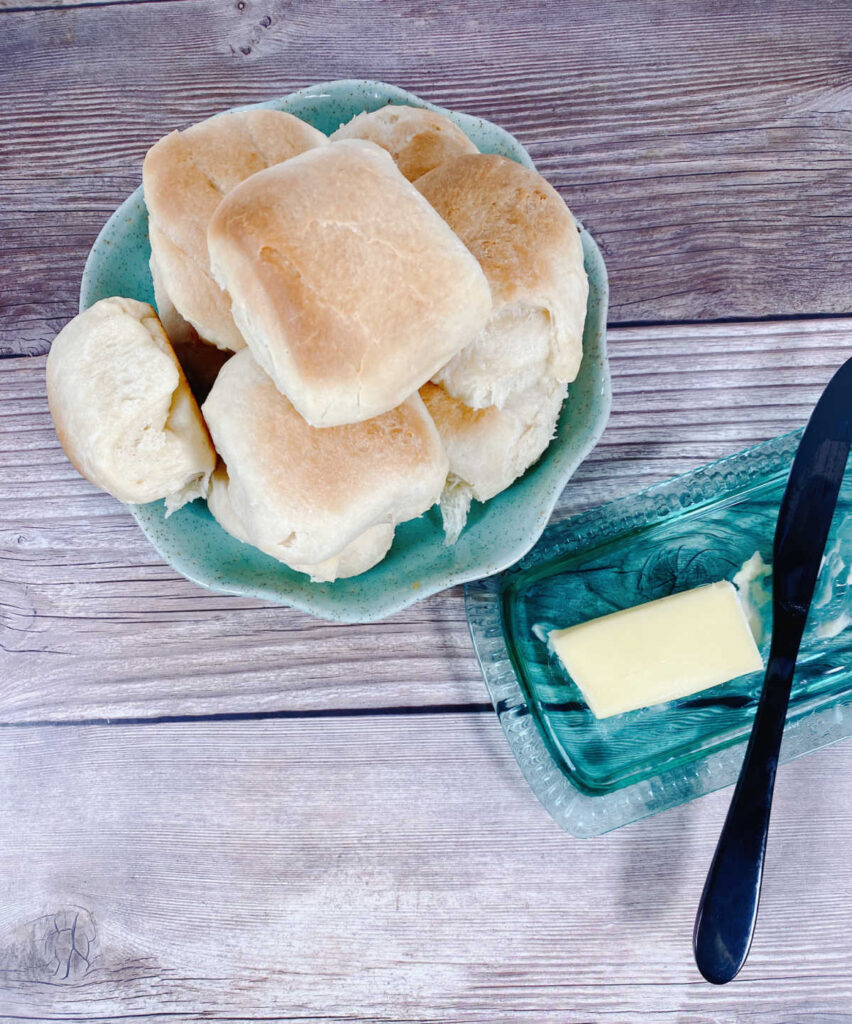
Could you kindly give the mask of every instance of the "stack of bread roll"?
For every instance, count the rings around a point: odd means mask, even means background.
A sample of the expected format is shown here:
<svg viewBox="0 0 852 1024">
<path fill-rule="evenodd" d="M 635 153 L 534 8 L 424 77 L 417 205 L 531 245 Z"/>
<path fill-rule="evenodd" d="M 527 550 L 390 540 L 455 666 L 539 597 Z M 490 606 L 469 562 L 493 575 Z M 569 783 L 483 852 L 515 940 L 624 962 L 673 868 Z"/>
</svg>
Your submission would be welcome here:
<svg viewBox="0 0 852 1024">
<path fill-rule="evenodd" d="M 73 464 L 89 480 L 127 503 L 165 499 L 167 515 L 196 498 L 206 498 L 211 514 L 228 533 L 318 581 L 361 574 L 385 557 L 397 526 L 440 502 L 448 543 L 456 542 L 472 500 L 486 501 L 507 487 L 539 458 L 553 437 L 568 384 L 579 370 L 588 289 L 579 234 L 568 207 L 540 175 L 505 158 L 480 153 L 454 123 L 430 110 L 393 106 L 355 117 L 329 138 L 291 114 L 265 109 L 220 115 L 161 139 L 146 155 L 143 170 L 156 307 L 121 296 L 101 300 L 70 322 L 55 339 L 47 364 L 48 399 L 60 441 Z"/>
</svg>

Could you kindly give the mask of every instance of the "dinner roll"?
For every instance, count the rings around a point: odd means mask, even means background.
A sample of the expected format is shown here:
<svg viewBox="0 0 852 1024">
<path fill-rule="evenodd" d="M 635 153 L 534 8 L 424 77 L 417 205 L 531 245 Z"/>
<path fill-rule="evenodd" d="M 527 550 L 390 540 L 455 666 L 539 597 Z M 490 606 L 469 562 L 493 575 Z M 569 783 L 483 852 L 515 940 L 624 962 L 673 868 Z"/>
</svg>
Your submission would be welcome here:
<svg viewBox="0 0 852 1024">
<path fill-rule="evenodd" d="M 143 503 L 165 498 L 167 515 L 195 497 L 204 496 L 216 458 L 197 405 L 158 318 L 150 305 L 127 298 L 106 298 L 73 319 L 55 338 L 47 360 L 47 391 L 50 410 L 60 442 L 68 458 L 84 477 L 124 502 Z"/>
<path fill-rule="evenodd" d="M 394 525 L 381 523 L 369 528 L 334 556 L 315 564 L 288 564 L 291 569 L 308 574 L 313 582 L 328 582 L 361 574 L 382 560 L 392 544 L 394 533 Z M 211 478 L 207 498 L 208 508 L 221 527 L 242 543 L 251 543 L 247 530 L 234 509 L 229 490 L 230 481 L 225 465 L 220 461 Z M 267 554 L 287 564 L 291 553 L 277 545 L 260 548 Z"/>
<path fill-rule="evenodd" d="M 158 308 L 173 341 L 184 340 L 187 323 L 205 340 L 221 348 L 237 351 L 245 346 L 231 315 L 229 299 L 210 276 L 206 237 L 207 223 L 224 195 L 250 175 L 328 141 L 322 133 L 290 114 L 275 110 L 261 109 L 216 115 L 181 132 L 174 131 L 157 142 L 146 155 L 143 165 L 143 188 L 149 215 L 149 233 L 152 253 L 151 268 Z"/>
<path fill-rule="evenodd" d="M 413 181 L 440 164 L 456 156 L 478 152 L 476 147 L 456 124 L 448 118 L 431 110 L 402 105 L 388 105 L 378 110 L 359 114 L 331 135 L 331 141 L 343 139 L 365 139 L 378 145 L 390 153 L 401 172 L 409 181 Z"/>
<path fill-rule="evenodd" d="M 492 316 L 480 335 L 435 375 L 434 380 L 472 408 L 501 407 L 513 392 L 522 391 L 549 377 L 567 383 L 576 377 L 582 356 L 582 339 L 588 291 L 580 237 L 572 215 L 559 195 L 539 174 L 505 158 L 492 155 L 464 155 L 439 166 L 418 180 L 416 186 L 480 262 L 491 287 L 494 306 Z"/>
<path fill-rule="evenodd" d="M 542 455 L 553 438 L 568 385 L 552 380 L 509 396 L 502 409 L 495 406 L 482 409 L 472 409 L 450 395 L 441 387 L 432 383 L 425 384 L 420 393 L 436 425 L 448 456 L 449 476 L 441 501 L 441 506 L 448 543 L 454 543 L 465 523 L 471 499 L 486 501 L 506 488 L 523 473 Z"/>
<path fill-rule="evenodd" d="M 309 151 L 249 178 L 230 192 L 212 216 L 208 232 L 211 267 L 216 280 L 231 296 L 234 317 L 254 356 L 296 408 L 314 426 L 332 426 L 366 420 L 397 407 L 482 330 L 491 308 L 489 286 L 476 260 L 417 190 L 401 175 L 386 152 L 366 141 L 346 140 Z"/>
<path fill-rule="evenodd" d="M 376 526 L 390 527 L 421 514 L 438 500 L 446 477 L 448 463 L 435 426 L 417 393 L 384 415 L 356 424 L 320 429 L 309 425 L 246 350 L 242 351 L 224 365 L 202 409 L 216 447 L 228 470 L 227 494 L 233 513 L 222 512 L 223 503 L 214 501 L 214 514 L 225 519 L 228 530 L 293 567 L 314 566 L 340 554 L 356 541 L 378 548 L 389 544 L 391 533 L 378 531 L 365 539 L 365 532 Z"/>
<path fill-rule="evenodd" d="M 149 266 L 152 278 L 154 294 L 154 302 L 158 317 L 173 347 L 185 344 L 190 345 L 201 341 L 195 328 L 179 313 L 170 296 L 156 257 L 152 252 L 149 262 Z"/>
</svg>

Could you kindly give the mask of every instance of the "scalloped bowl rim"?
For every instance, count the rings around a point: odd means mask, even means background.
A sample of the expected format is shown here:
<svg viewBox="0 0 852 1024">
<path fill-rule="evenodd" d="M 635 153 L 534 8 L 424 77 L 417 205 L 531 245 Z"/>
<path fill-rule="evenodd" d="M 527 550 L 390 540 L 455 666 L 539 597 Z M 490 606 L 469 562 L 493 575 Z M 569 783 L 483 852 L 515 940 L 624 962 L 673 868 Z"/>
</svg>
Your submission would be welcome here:
<svg viewBox="0 0 852 1024">
<path fill-rule="evenodd" d="M 585 439 L 573 452 L 566 450 L 562 417 L 556 437 L 538 463 L 502 493 L 480 507 L 486 509 L 503 497 L 504 502 L 532 471 L 541 466 L 547 471 L 532 506 L 528 531 L 510 543 L 481 546 L 458 567 L 417 573 L 420 578 L 406 587 L 399 584 L 366 597 L 356 595 L 347 603 L 346 594 L 393 559 L 394 547 L 384 561 L 361 576 L 328 584 L 307 583 L 307 578 L 265 556 L 260 558 L 276 567 L 273 584 L 254 577 L 243 581 L 218 575 L 207 562 L 181 551 L 167 524 L 198 505 L 207 510 L 204 503 L 196 501 L 165 521 L 162 502 L 128 506 L 146 536 L 161 556 L 187 579 L 215 592 L 251 597 L 292 607 L 328 621 L 362 623 L 379 620 L 445 589 L 501 572 L 527 554 L 538 541 L 566 484 L 603 434 L 611 407 L 611 388 L 606 346 L 606 318 L 608 286 L 605 264 L 595 241 L 578 220 L 589 275 L 591 311 L 593 276 L 598 314 L 593 325 L 599 388 L 594 406 L 582 427 Z M 505 130 L 482 118 L 441 108 L 399 88 L 370 80 L 347 79 L 313 85 L 281 98 L 229 108 L 235 110 L 262 108 L 289 109 L 304 103 L 330 103 L 335 93 L 361 94 L 364 100 L 380 100 L 374 107 L 366 104 L 358 109 L 375 109 L 388 103 L 403 103 L 432 109 L 454 120 L 476 143 L 478 136 L 490 138 L 489 149 L 500 151 L 530 168 L 535 167 L 525 148 Z M 114 238 L 122 223 L 137 217 L 144 202 L 141 185 L 119 205 L 101 229 L 88 255 L 81 282 L 80 311 L 91 305 L 100 296 L 97 280 L 105 261 L 114 255 Z M 232 539 L 218 527 L 223 545 Z M 584 363 L 590 358 L 584 334 Z M 590 314 L 587 310 L 585 334 L 590 332 Z M 437 515 L 435 507 L 424 516 Z"/>
</svg>

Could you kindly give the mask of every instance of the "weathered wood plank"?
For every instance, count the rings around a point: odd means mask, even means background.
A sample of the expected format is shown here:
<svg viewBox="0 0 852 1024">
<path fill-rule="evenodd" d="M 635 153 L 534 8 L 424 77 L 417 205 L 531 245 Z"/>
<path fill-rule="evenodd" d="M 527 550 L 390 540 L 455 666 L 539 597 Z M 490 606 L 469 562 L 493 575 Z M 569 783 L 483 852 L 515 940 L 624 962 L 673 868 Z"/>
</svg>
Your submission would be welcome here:
<svg viewBox="0 0 852 1024">
<path fill-rule="evenodd" d="M 720 793 L 596 840 L 576 841 L 560 832 L 532 797 L 509 753 L 493 714 L 149 727 L 6 729 L 0 735 L 0 1013 L 31 1020 L 169 1016 L 169 1020 L 232 1019 L 455 1022 L 564 1021 L 753 1022 L 840 1020 L 852 1004 L 852 868 L 841 852 L 852 842 L 852 818 L 837 812 L 852 796 L 852 745 L 835 747 L 781 768 L 763 899 L 754 947 L 743 977 L 721 991 L 702 983 L 691 960 L 691 932 L 695 906 L 730 793 Z"/>
<path fill-rule="evenodd" d="M 446 105 L 491 118 L 516 134 L 603 246 L 612 277 L 612 321 L 686 320 L 852 311 L 850 206 L 852 159 L 849 148 L 852 9 L 839 2 L 732 4 L 669 0 L 653 7 L 611 1 L 593 4 L 539 0 L 499 5 L 483 0 L 452 4 L 407 0 L 391 4 L 247 2 L 220 4 L 186 0 L 169 3 L 68 8 L 5 15 L 0 43 L 4 104 L 0 111 L 2 236 L 0 353 L 41 353 L 74 308 L 85 254 L 110 211 L 138 184 L 143 153 L 161 134 L 232 105 L 277 96 L 313 82 L 351 76 L 386 79 Z"/>
<path fill-rule="evenodd" d="M 57 446 L 43 395 L 43 358 L 0 361 L 0 678 L 0 721 L 10 721 L 254 711 L 388 707 L 481 702 L 487 699 L 469 642 L 460 588 L 448 591 L 374 626 L 332 626 L 287 609 L 207 592 L 182 579 L 162 563 L 120 505 L 79 478 Z M 602 442 L 565 491 L 556 513 L 561 516 L 623 494 L 803 424 L 832 370 L 848 356 L 852 340 L 850 319 L 774 324 L 618 329 L 610 334 L 615 395 L 612 418 Z"/>
</svg>

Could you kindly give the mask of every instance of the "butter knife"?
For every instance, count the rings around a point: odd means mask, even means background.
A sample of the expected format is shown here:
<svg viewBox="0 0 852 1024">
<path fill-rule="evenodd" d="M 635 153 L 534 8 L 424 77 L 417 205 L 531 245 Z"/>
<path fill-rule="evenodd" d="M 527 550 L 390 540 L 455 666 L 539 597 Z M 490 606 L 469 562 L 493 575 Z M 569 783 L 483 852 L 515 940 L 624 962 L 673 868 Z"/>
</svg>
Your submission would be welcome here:
<svg viewBox="0 0 852 1024">
<path fill-rule="evenodd" d="M 724 985 L 736 976 L 748 957 L 757 916 L 773 792 L 780 746 L 799 649 L 852 440 L 852 358 L 835 373 L 820 398 L 805 429 L 791 469 L 776 525 L 773 560 L 773 625 L 769 661 L 744 761 L 702 894 L 695 923 L 693 942 L 696 963 L 705 980 Z"/>
</svg>

